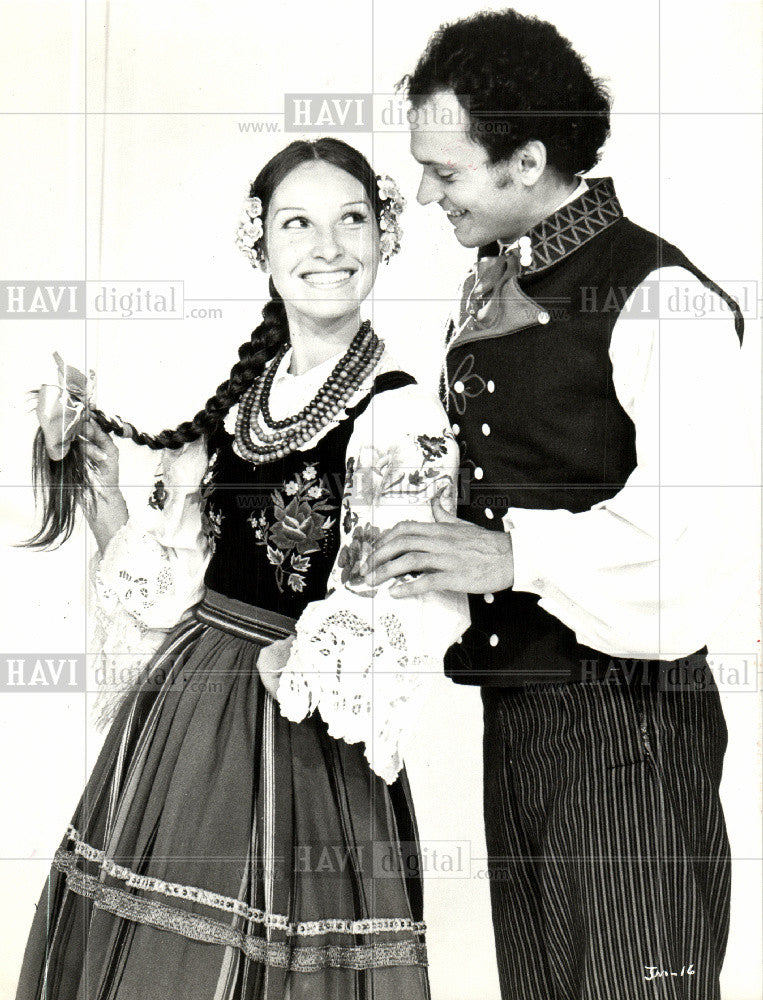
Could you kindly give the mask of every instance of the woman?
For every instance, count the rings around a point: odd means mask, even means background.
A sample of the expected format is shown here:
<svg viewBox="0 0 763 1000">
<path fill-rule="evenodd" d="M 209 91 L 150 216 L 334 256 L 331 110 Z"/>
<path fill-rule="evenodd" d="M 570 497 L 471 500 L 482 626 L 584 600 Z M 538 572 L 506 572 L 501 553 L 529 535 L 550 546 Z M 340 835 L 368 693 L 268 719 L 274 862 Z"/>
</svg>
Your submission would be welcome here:
<svg viewBox="0 0 763 1000">
<path fill-rule="evenodd" d="M 396 365 L 358 310 L 374 284 L 379 261 L 397 252 L 402 201 L 392 181 L 377 177 L 361 153 L 336 139 L 291 143 L 266 165 L 251 186 L 238 242 L 254 264 L 270 270 L 270 302 L 226 381 L 193 420 L 153 438 L 91 407 L 86 424 L 74 419 L 87 391 L 74 384 L 50 421 L 50 394 L 39 396 L 44 445 L 56 461 L 46 471 L 76 480 L 100 551 L 95 569 L 96 609 L 106 661 L 116 664 L 165 640 L 122 702 L 41 897 L 27 949 L 17 998 L 140 1000 L 147 998 L 428 998 L 416 827 L 402 760 L 428 672 L 439 670 L 444 651 L 468 625 L 463 603 L 450 595 L 395 599 L 393 589 L 366 587 L 358 568 L 378 532 L 402 519 L 431 519 L 430 498 L 453 485 L 457 451 L 441 405 Z M 109 431 L 164 450 L 159 480 L 150 501 L 156 522 L 146 530 L 128 515 L 118 484 L 117 452 Z M 49 490 L 38 543 L 52 541 L 71 529 L 70 490 Z M 97 472 L 93 489 L 79 475 L 89 461 Z M 83 429 L 68 453 L 68 440 L 80 425 Z"/>
</svg>

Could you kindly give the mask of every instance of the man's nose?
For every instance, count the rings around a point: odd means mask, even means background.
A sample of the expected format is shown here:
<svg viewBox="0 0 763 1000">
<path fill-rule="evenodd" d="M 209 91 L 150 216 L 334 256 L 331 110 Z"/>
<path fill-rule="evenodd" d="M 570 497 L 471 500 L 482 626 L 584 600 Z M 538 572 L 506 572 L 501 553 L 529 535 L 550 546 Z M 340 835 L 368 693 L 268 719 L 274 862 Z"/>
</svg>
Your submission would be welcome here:
<svg viewBox="0 0 763 1000">
<path fill-rule="evenodd" d="M 421 181 L 417 193 L 417 201 L 423 206 L 440 200 L 442 196 L 441 186 L 436 183 L 436 181 L 425 173 L 422 173 Z"/>
</svg>

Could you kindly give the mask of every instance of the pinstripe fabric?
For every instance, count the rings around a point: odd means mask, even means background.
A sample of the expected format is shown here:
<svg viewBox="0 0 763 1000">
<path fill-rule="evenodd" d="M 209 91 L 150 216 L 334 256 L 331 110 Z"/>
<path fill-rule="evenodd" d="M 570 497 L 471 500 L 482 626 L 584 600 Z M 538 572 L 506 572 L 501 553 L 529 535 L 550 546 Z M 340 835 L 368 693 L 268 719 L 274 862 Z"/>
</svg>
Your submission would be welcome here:
<svg viewBox="0 0 763 1000">
<path fill-rule="evenodd" d="M 576 684 L 537 684 L 515 689 L 483 688 L 485 719 L 485 813 L 493 919 L 503 1000 L 720 1000 L 718 980 L 728 934 L 730 879 L 729 847 L 718 793 L 727 737 L 719 696 L 709 672 L 703 675 L 704 690 L 668 689 L 654 665 L 629 683 L 620 675 L 610 680 Z"/>
</svg>

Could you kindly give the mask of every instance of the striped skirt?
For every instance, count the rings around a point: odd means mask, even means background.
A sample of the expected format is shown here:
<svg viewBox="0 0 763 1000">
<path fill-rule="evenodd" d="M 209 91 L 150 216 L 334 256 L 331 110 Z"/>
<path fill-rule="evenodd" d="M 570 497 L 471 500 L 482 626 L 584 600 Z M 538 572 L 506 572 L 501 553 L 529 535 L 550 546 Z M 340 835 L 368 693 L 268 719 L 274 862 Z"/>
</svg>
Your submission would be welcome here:
<svg viewBox="0 0 763 1000">
<path fill-rule="evenodd" d="M 297 724 L 285 720 L 259 679 L 256 660 L 264 645 L 293 631 L 294 622 L 210 592 L 193 617 L 175 628 L 122 705 L 58 852 L 38 905 L 26 951 L 16 1000 L 273 1000 L 425 1000 L 429 997 L 417 831 L 405 772 L 391 787 L 369 769 L 361 747 L 331 738 L 317 713 Z"/>
</svg>

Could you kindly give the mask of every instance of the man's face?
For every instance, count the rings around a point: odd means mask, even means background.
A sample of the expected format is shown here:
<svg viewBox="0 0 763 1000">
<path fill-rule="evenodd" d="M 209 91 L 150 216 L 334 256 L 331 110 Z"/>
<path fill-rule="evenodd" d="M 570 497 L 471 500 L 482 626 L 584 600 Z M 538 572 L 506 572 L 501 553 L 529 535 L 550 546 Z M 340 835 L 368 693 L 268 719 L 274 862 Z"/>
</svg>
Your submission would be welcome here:
<svg viewBox="0 0 763 1000">
<path fill-rule="evenodd" d="M 499 239 L 508 242 L 515 240 L 532 224 L 526 188 L 510 178 L 509 164 L 490 166 L 486 149 L 468 137 L 468 116 L 452 92 L 439 92 L 428 99 L 417 111 L 411 130 L 410 150 L 413 156 L 422 166 L 422 177 L 416 198 L 423 206 L 435 202 L 445 211 L 453 227 L 456 238 L 464 247 L 480 247 Z"/>
</svg>

